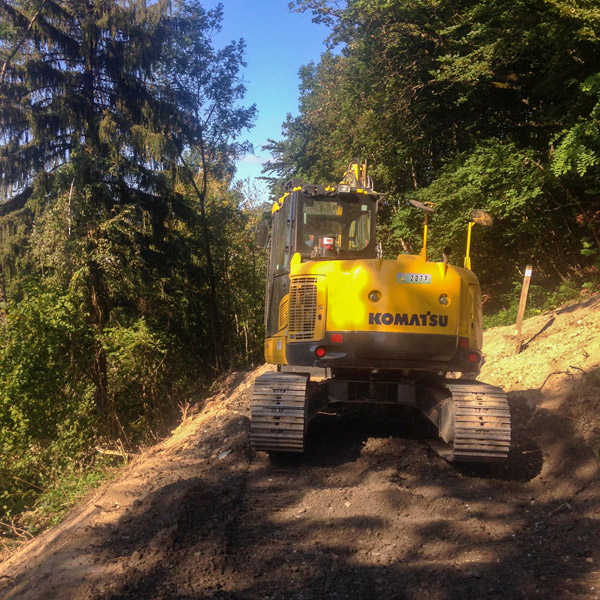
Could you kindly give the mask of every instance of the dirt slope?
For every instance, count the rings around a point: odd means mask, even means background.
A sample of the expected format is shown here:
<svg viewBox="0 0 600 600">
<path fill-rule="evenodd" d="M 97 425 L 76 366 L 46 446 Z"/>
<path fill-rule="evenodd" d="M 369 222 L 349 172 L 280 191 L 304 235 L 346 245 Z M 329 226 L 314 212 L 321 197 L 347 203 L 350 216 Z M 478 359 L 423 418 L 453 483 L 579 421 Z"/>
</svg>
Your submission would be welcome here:
<svg viewBox="0 0 600 600">
<path fill-rule="evenodd" d="M 222 599 L 391 598 L 410 600 L 484 598 L 600 598 L 600 490 L 598 453 L 600 449 L 600 297 L 524 323 L 525 347 L 516 355 L 512 327 L 486 333 L 486 361 L 480 380 L 503 385 L 509 394 L 515 426 L 514 447 L 506 466 L 456 467 L 441 460 L 422 439 L 427 427 L 404 410 L 363 409 L 319 416 L 311 425 L 306 456 L 272 459 L 262 453 L 253 454 L 248 447 L 249 403 L 254 372 L 232 377 L 229 390 L 210 400 L 203 413 L 190 416 L 169 438 L 125 469 L 119 479 L 104 488 L 56 529 L 48 532 L 0 565 L 0 599 L 84 600 L 217 598 Z"/>
</svg>

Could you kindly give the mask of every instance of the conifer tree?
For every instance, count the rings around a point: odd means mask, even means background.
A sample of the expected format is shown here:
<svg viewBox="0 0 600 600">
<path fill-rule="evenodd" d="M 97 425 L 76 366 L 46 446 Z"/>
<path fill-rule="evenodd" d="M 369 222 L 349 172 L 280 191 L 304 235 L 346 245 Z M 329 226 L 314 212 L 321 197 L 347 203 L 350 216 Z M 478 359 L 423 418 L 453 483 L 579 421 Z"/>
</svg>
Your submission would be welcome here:
<svg viewBox="0 0 600 600">
<path fill-rule="evenodd" d="M 218 282 L 212 247 L 218 233 L 211 230 L 207 207 L 209 180 L 223 181 L 232 178 L 236 158 L 252 149 L 247 142 L 238 140 L 241 132 L 251 125 L 256 113 L 255 105 L 247 107 L 240 105 L 246 90 L 239 70 L 245 65 L 243 57 L 245 46 L 243 40 L 233 41 L 220 50 L 214 48 L 212 37 L 219 30 L 224 8 L 220 3 L 212 10 L 205 10 L 198 0 L 179 0 L 175 3 L 171 39 L 162 59 L 161 79 L 181 111 L 182 118 L 178 131 L 174 133 L 178 154 L 181 179 L 191 186 L 196 210 L 198 231 L 204 265 L 203 275 L 208 285 L 207 312 L 214 364 L 217 370 L 227 366 L 228 342 L 227 324 L 224 320 L 217 292 Z"/>
<path fill-rule="evenodd" d="M 128 213 L 130 219 L 146 212 L 155 226 L 160 224 L 173 196 L 164 173 L 175 154 L 167 137 L 168 118 L 174 108 L 162 98 L 152 74 L 168 32 L 167 5 L 162 1 L 148 5 L 142 0 L 120 3 L 109 0 L 42 0 L 32 3 L 21 0 L 2 0 L 0 12 L 6 25 L 3 29 L 2 87 L 0 93 L 0 170 L 2 174 L 2 194 L 6 211 L 19 209 L 27 200 L 35 212 L 44 211 L 53 196 L 69 191 L 69 232 L 72 242 L 70 250 L 80 254 L 75 264 L 87 289 L 85 308 L 98 332 L 103 332 L 111 308 L 104 261 L 99 249 L 106 245 L 106 231 L 102 223 L 134 204 L 139 213 Z M 93 366 L 98 408 L 107 412 L 107 379 L 105 354 L 99 346 Z"/>
<path fill-rule="evenodd" d="M 55 172 L 68 160 L 78 157 L 82 164 L 78 185 L 98 184 L 102 192 L 100 197 L 107 205 L 145 199 L 151 205 L 151 198 L 164 190 L 161 174 L 149 163 L 169 158 L 165 121 L 171 109 L 162 99 L 154 82 L 153 72 L 168 31 L 165 1 L 148 5 L 142 0 L 120 3 L 109 0 L 40 0 L 32 3 L 19 0 L 3 0 L 0 4 L 0 13 L 5 24 L 3 28 L 0 103 L 2 194 L 4 200 L 23 200 L 31 194 L 36 184 Z"/>
<path fill-rule="evenodd" d="M 177 236 L 167 231 L 178 218 L 191 224 L 199 219 L 205 267 L 202 275 L 209 283 L 208 315 L 211 323 L 212 360 L 218 367 L 223 364 L 216 341 L 220 338 L 215 269 L 211 260 L 211 237 L 205 207 L 208 179 L 230 173 L 236 153 L 245 146 L 235 141 L 242 130 L 250 124 L 256 109 L 238 106 L 245 91 L 238 74 L 243 63 L 243 41 L 235 42 L 216 52 L 212 36 L 221 27 L 222 5 L 206 12 L 199 3 L 135 0 L 0 0 L 0 78 L 0 214 L 17 217 L 30 228 L 17 250 L 22 254 L 29 253 L 30 268 L 62 273 L 61 284 L 82 287 L 83 308 L 99 335 L 126 303 L 132 312 L 149 305 L 151 293 L 162 294 L 173 269 L 170 263 L 186 255 L 186 250 L 172 250 Z M 108 402 L 106 357 L 100 343 L 92 363 L 100 412 L 115 412 Z M 187 183 L 197 190 L 195 206 L 175 183 Z M 28 260 L 5 261 L 9 271 Z M 51 267 L 44 264 L 52 252 Z M 62 236 L 59 244 L 48 241 Z M 14 237 L 8 244 L 14 253 Z M 53 234 L 52 226 L 62 230 Z"/>
</svg>

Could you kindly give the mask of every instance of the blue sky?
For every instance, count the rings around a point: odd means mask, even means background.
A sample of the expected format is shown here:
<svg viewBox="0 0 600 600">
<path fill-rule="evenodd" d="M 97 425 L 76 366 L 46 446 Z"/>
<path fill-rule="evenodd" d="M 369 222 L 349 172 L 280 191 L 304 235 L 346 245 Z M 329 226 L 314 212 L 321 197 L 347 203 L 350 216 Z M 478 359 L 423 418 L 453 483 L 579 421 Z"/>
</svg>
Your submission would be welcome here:
<svg viewBox="0 0 600 600">
<path fill-rule="evenodd" d="M 243 74 L 247 89 L 245 105 L 256 104 L 258 115 L 255 125 L 245 136 L 255 146 L 255 156 L 247 156 L 238 164 L 236 177 L 243 180 L 260 176 L 261 164 L 270 156 L 260 148 L 269 139 L 281 139 L 281 126 L 288 113 L 298 114 L 298 69 L 312 60 L 317 62 L 325 50 L 324 41 L 329 33 L 326 27 L 312 23 L 310 13 L 295 13 L 288 10 L 288 0 L 222 0 L 224 7 L 223 29 L 215 43 L 219 47 L 232 40 L 242 38 L 246 41 L 246 67 Z M 204 7 L 211 8 L 217 4 L 218 0 L 205 0 Z"/>
</svg>

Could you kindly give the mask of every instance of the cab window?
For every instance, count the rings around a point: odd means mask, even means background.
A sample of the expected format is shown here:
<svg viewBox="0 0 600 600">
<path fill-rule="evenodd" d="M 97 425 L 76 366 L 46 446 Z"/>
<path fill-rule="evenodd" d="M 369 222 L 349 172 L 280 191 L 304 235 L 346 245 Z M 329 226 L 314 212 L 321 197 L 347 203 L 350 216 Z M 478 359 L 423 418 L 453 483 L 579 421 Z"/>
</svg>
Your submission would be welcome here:
<svg viewBox="0 0 600 600">
<path fill-rule="evenodd" d="M 304 254 L 311 254 L 313 248 L 319 244 L 319 238 L 323 237 L 334 238 L 336 247 L 340 258 L 349 258 L 369 256 L 374 250 L 375 244 L 370 242 L 373 231 L 375 205 L 373 201 L 366 199 L 349 199 L 338 197 L 323 199 L 318 198 L 300 197 L 298 216 L 299 221 L 298 234 L 298 251 Z"/>
</svg>

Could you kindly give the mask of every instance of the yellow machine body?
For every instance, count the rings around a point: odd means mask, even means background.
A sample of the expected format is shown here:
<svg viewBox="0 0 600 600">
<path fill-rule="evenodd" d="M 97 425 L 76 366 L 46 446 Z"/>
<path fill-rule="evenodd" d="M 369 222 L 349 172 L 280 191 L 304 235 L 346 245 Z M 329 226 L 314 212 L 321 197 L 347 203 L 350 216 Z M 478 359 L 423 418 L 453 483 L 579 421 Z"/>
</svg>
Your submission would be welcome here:
<svg viewBox="0 0 600 600">
<path fill-rule="evenodd" d="M 278 252 L 288 264 L 277 265 L 277 247 L 271 247 L 270 275 L 267 293 L 267 336 L 265 342 L 265 359 L 271 364 L 362 369 L 405 369 L 430 372 L 453 371 L 476 373 L 480 364 L 482 340 L 481 298 L 478 280 L 470 270 L 439 262 L 428 261 L 422 252 L 418 255 L 400 255 L 394 260 L 378 258 L 349 258 L 340 251 L 338 256 L 319 257 L 299 246 L 298 233 L 302 223 L 302 197 L 308 193 L 312 203 L 327 202 L 331 217 L 340 220 L 347 203 L 362 204 L 365 215 L 375 218 L 377 197 L 362 190 L 333 196 L 313 192 L 313 188 L 297 187 L 275 204 L 273 211 L 275 226 L 273 244 L 282 239 L 289 251 Z M 349 246 L 344 241 L 344 228 L 340 226 L 336 241 L 339 248 Z M 278 294 L 272 284 L 276 276 L 283 280 Z M 280 232 L 284 226 L 288 228 L 287 236 Z"/>
<path fill-rule="evenodd" d="M 382 197 L 375 193 L 365 165 L 352 162 L 341 184 L 335 186 L 305 185 L 292 180 L 285 195 L 273 207 L 267 278 L 265 316 L 265 360 L 277 366 L 277 371 L 265 373 L 255 380 L 250 433 L 252 448 L 269 452 L 303 452 L 308 424 L 319 411 L 330 404 L 354 402 L 409 405 L 422 413 L 437 429 L 440 439 L 433 448 L 448 461 L 503 461 L 509 454 L 511 435 L 510 406 L 502 389 L 471 379 L 479 372 L 482 356 L 482 318 L 480 284 L 469 268 L 470 232 L 464 268 L 449 264 L 447 249 L 438 262 L 429 259 L 427 249 L 427 226 L 432 207 L 410 200 L 411 204 L 426 213 L 422 251 L 383 260 L 381 247 L 376 240 L 376 216 Z M 486 225 L 492 223 L 488 213 L 473 210 L 472 221 Z"/>
</svg>

